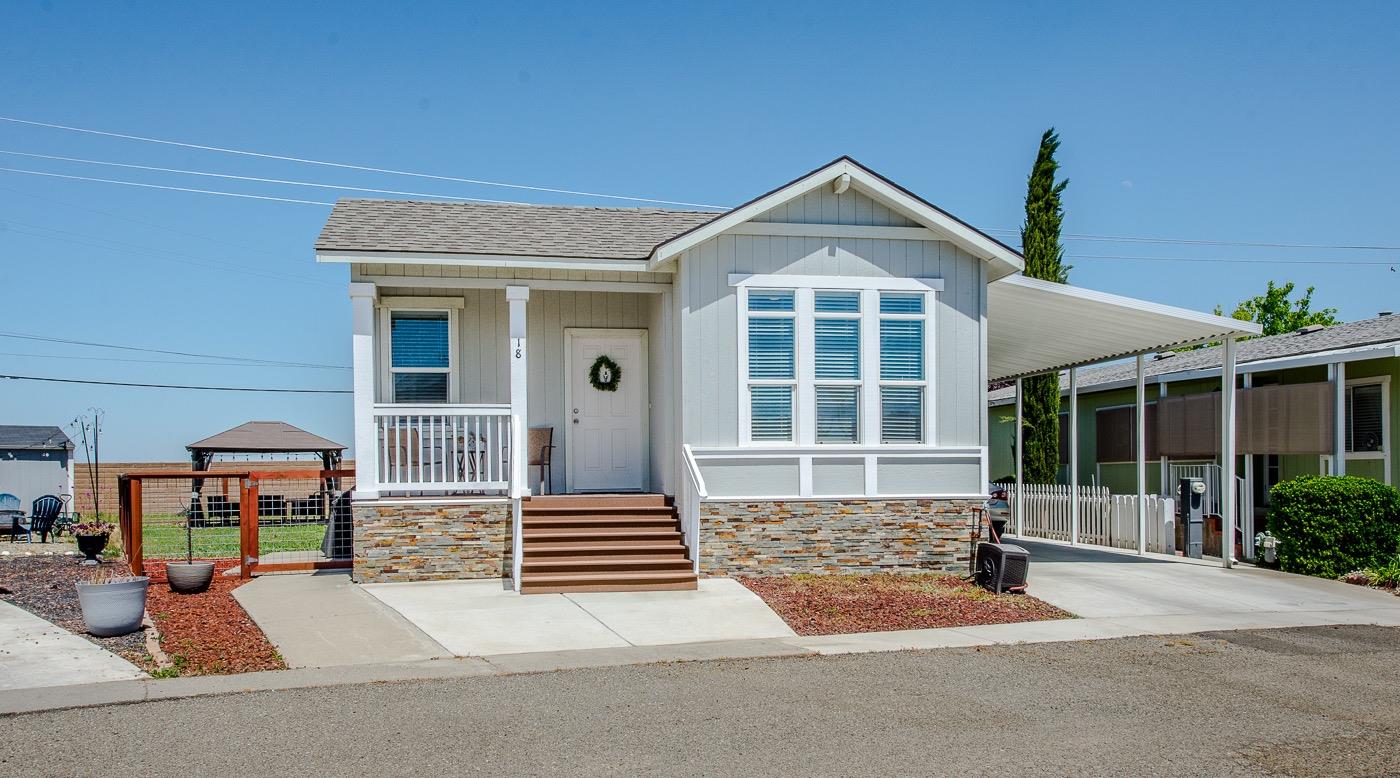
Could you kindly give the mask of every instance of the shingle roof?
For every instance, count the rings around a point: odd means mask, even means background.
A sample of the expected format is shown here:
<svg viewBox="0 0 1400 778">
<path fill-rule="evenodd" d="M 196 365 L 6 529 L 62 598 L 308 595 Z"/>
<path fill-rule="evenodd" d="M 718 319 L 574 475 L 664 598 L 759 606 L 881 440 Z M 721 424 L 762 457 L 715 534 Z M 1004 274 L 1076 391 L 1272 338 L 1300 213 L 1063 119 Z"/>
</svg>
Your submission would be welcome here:
<svg viewBox="0 0 1400 778">
<path fill-rule="evenodd" d="M 419 252 L 432 253 L 517 255 L 603 259 L 646 259 L 657 244 L 722 215 L 716 212 L 673 210 L 654 208 L 619 208 L 343 199 L 337 202 L 315 245 L 317 251 Z"/>
<path fill-rule="evenodd" d="M 1237 363 L 1243 363 L 1400 341 L 1400 316 L 1380 316 L 1324 328 L 1313 332 L 1293 332 L 1241 341 L 1237 346 Z M 1148 377 L 1221 367 L 1224 347 L 1215 346 L 1193 351 L 1175 352 L 1170 358 L 1146 360 L 1143 373 Z M 1133 360 L 1080 369 L 1078 373 L 1080 391 L 1090 390 L 1095 386 L 1135 380 L 1136 370 Z M 1008 386 L 989 392 L 988 403 L 994 405 L 1014 399 L 1014 387 Z M 1060 379 L 1062 392 L 1068 389 L 1068 375 L 1062 373 Z"/>
<path fill-rule="evenodd" d="M 278 421 L 251 421 L 188 445 L 187 450 L 198 450 L 212 452 L 258 452 L 291 453 L 343 450 L 345 446 L 305 431 L 287 423 Z"/>
<path fill-rule="evenodd" d="M 0 425 L 0 449 L 59 450 L 71 448 L 72 444 L 70 440 L 60 427 L 51 426 Z"/>
</svg>

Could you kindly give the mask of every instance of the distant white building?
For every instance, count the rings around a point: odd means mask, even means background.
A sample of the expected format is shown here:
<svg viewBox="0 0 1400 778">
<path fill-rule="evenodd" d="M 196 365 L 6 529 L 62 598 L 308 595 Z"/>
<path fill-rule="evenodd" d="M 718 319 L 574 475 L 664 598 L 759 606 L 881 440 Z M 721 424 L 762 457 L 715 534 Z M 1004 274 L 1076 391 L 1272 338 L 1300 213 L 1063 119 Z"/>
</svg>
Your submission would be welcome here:
<svg viewBox="0 0 1400 778">
<path fill-rule="evenodd" d="M 73 458 L 74 444 L 58 426 L 0 425 L 0 494 L 10 494 L 19 498 L 21 507 L 27 511 L 36 499 L 45 495 L 73 495 Z"/>
</svg>

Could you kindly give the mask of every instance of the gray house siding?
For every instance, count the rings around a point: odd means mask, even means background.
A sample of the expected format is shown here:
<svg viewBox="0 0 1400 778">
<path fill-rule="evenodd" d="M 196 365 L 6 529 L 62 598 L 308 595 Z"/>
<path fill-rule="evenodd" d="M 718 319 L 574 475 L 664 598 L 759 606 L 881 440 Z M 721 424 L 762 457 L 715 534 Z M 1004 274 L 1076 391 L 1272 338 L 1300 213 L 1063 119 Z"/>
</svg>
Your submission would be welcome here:
<svg viewBox="0 0 1400 778">
<path fill-rule="evenodd" d="M 739 406 L 737 368 L 738 322 L 737 297 L 727 278 L 732 273 L 943 278 L 946 288 L 938 294 L 934 321 L 936 352 L 932 375 L 938 446 L 982 445 L 985 395 L 982 325 L 985 305 L 985 263 L 947 242 L 931 241 L 732 235 L 718 235 L 681 255 L 676 286 L 682 324 L 682 384 L 684 388 L 684 440 L 696 446 L 737 446 Z"/>
<path fill-rule="evenodd" d="M 68 471 L 69 459 L 66 452 L 55 450 L 49 451 L 27 450 L 0 450 L 0 493 L 14 494 L 20 499 L 22 508 L 28 513 L 34 500 L 45 495 L 61 495 L 69 493 Z"/>
</svg>

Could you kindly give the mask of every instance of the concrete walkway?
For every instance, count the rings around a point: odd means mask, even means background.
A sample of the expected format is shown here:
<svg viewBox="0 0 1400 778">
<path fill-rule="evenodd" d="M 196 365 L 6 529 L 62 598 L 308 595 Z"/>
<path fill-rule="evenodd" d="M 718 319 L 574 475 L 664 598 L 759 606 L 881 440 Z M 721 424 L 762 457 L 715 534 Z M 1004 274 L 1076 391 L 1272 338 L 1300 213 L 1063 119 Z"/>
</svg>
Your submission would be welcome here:
<svg viewBox="0 0 1400 778">
<path fill-rule="evenodd" d="M 0 690 L 26 690 L 35 688 L 145 678 L 146 674 L 129 662 L 91 642 L 7 602 L 0 601 Z"/>
<path fill-rule="evenodd" d="M 352 582 L 347 570 L 312 574 L 276 575 L 263 576 L 235 589 L 233 596 L 278 649 L 288 666 L 294 668 L 332 667 L 345 665 L 407 662 L 452 656 L 450 652 L 393 610 L 383 605 Z"/>
<path fill-rule="evenodd" d="M 411 621 L 456 656 L 476 656 L 795 637 L 795 633 L 762 600 L 735 580 L 719 578 L 701 580 L 696 591 L 623 592 L 520 595 L 508 589 L 508 582 L 497 580 L 365 585 L 362 589 Z"/>
</svg>

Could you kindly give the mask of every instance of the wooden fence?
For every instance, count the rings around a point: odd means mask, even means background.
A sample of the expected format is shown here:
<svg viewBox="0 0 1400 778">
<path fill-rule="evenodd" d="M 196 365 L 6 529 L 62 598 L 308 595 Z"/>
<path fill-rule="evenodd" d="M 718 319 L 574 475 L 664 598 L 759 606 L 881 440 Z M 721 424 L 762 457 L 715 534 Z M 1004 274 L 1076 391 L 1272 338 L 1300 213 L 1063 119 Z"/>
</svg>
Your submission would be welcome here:
<svg viewBox="0 0 1400 778">
<path fill-rule="evenodd" d="M 1138 497 L 1134 495 L 1114 495 L 1105 487 L 1080 486 L 1078 490 L 1079 512 L 1078 543 L 1130 549 L 1138 548 Z M 1025 514 L 1021 526 L 1021 535 L 1070 542 L 1072 533 L 1070 487 L 1061 485 L 1029 484 L 1022 486 L 1006 484 L 1011 515 L 1007 532 L 1017 532 L 1016 499 L 1018 489 L 1022 490 Z M 1151 552 L 1171 554 L 1175 552 L 1175 510 L 1174 499 L 1149 494 L 1146 498 L 1147 518 L 1146 549 Z"/>
</svg>

